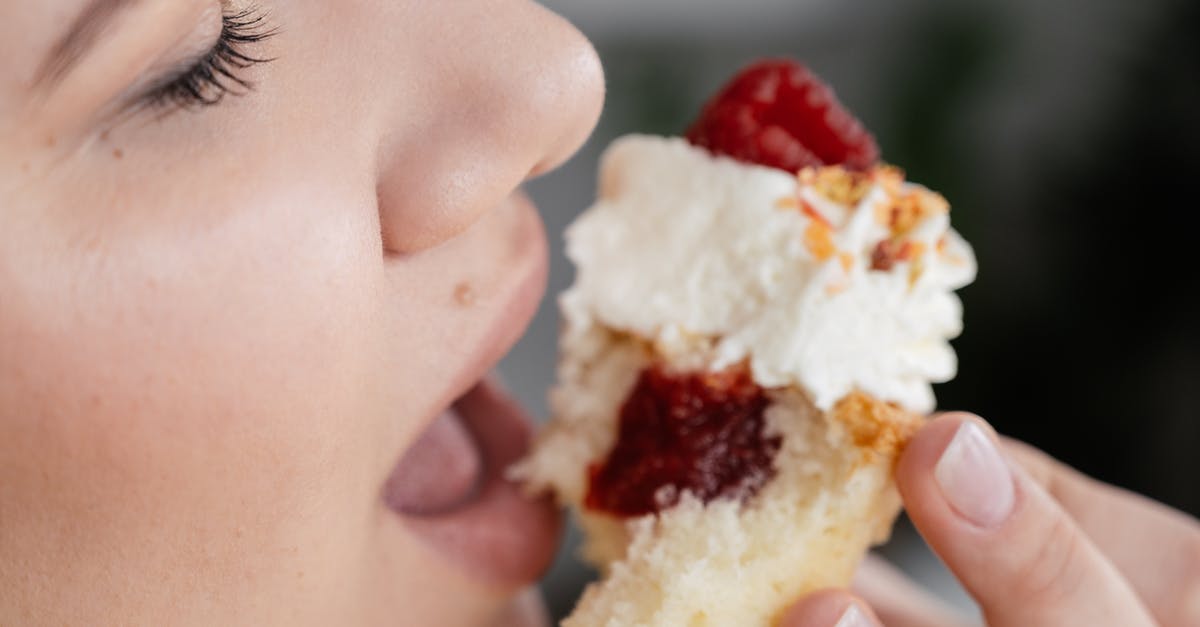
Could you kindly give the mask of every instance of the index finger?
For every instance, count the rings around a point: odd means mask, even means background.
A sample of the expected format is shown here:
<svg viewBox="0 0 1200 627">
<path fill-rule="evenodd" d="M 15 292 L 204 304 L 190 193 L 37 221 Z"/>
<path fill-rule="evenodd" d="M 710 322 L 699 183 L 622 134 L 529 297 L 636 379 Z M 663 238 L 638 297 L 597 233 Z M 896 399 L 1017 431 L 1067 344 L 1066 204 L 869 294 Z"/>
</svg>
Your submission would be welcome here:
<svg viewBox="0 0 1200 627">
<path fill-rule="evenodd" d="M 1157 620 L 1164 625 L 1200 625 L 1200 525 L 1195 518 L 1145 497 L 1093 479 L 1062 463 L 1030 445 L 1003 437 L 1004 448 L 1056 500 L 1107 558 L 1119 569 Z"/>
</svg>

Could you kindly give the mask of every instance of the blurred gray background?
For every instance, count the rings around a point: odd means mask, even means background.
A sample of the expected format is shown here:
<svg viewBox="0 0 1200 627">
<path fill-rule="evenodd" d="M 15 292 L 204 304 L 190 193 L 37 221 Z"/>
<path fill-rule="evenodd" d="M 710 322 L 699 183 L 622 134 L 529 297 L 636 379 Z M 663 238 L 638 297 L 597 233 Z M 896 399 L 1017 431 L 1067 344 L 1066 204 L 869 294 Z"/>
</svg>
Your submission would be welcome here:
<svg viewBox="0 0 1200 627">
<path fill-rule="evenodd" d="M 960 377 L 938 390 L 941 407 L 976 411 L 1005 432 L 1035 444 L 1087 472 L 1196 514 L 1200 511 L 1200 424 L 1194 390 L 1200 378 L 1200 315 L 1194 266 L 1196 239 L 1186 227 L 1198 205 L 1193 190 L 1200 161 L 1200 3 L 1192 1 L 1078 0 L 545 0 L 593 40 L 605 65 L 609 94 L 599 128 L 583 150 L 564 168 L 528 186 L 541 209 L 552 245 L 551 296 L 569 285 L 573 271 L 562 256 L 561 231 L 592 200 L 598 153 L 616 136 L 633 131 L 678 135 L 709 95 L 740 66 L 760 56 L 786 55 L 802 59 L 834 86 L 842 101 L 876 134 L 886 159 L 951 199 L 954 224 L 977 248 L 981 271 L 977 282 L 963 291 L 967 330 L 958 342 Z M 545 301 L 528 334 L 501 366 L 501 373 L 520 398 L 544 419 L 546 391 L 553 381 L 557 314 L 552 296 Z M 971 603 L 904 522 L 883 554 L 968 612 Z M 557 618 L 567 611 L 592 574 L 575 560 L 574 530 L 542 587 Z"/>
</svg>

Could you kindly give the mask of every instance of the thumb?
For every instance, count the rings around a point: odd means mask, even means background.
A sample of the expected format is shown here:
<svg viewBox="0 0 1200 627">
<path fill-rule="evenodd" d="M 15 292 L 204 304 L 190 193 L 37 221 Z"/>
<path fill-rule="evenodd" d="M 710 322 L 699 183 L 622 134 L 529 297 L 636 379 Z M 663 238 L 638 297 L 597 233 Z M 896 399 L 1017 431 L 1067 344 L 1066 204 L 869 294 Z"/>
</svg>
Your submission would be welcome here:
<svg viewBox="0 0 1200 627">
<path fill-rule="evenodd" d="M 826 589 L 808 595 L 785 612 L 778 622 L 776 627 L 882 627 L 879 619 L 866 603 L 847 592 L 836 589 Z"/>
<path fill-rule="evenodd" d="M 897 481 L 911 519 L 929 544 L 980 605 L 990 627 L 1032 627 L 1056 625 L 1147 626 L 1155 624 L 1127 582 L 1045 490 L 1004 456 L 990 427 L 976 416 L 949 413 L 930 422 L 911 441 L 897 464 Z"/>
</svg>

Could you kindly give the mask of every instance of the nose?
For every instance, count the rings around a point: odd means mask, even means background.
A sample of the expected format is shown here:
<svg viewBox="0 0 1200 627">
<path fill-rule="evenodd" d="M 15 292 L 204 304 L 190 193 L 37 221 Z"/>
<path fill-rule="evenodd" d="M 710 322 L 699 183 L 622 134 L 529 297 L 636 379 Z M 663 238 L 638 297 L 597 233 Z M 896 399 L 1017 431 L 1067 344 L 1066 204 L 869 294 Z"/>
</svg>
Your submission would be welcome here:
<svg viewBox="0 0 1200 627">
<path fill-rule="evenodd" d="M 531 2 L 507 0 L 474 0 L 470 2 L 420 2 L 428 28 L 405 28 L 409 32 L 421 32 L 422 47 L 411 41 L 403 43 L 410 70 L 393 96 L 398 102 L 380 156 L 380 172 L 377 189 L 384 249 L 394 253 L 409 253 L 435 246 L 468 228 L 483 213 L 500 203 L 524 180 L 558 166 L 577 150 L 596 123 L 603 99 L 603 76 L 600 62 L 590 42 L 564 19 Z"/>
</svg>

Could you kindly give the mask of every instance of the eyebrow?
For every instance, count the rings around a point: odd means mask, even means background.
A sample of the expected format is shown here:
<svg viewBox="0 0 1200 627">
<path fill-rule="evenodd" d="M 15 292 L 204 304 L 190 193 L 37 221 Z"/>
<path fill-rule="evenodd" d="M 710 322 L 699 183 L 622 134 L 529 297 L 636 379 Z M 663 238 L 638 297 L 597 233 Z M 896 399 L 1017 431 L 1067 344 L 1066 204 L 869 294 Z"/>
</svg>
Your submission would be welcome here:
<svg viewBox="0 0 1200 627">
<path fill-rule="evenodd" d="M 56 42 L 35 76 L 34 85 L 44 87 L 52 86 L 60 81 L 77 65 L 80 60 L 96 43 L 102 33 L 122 13 L 134 5 L 140 4 L 143 0 L 91 0 L 72 23 L 70 28 L 64 36 Z"/>
</svg>

